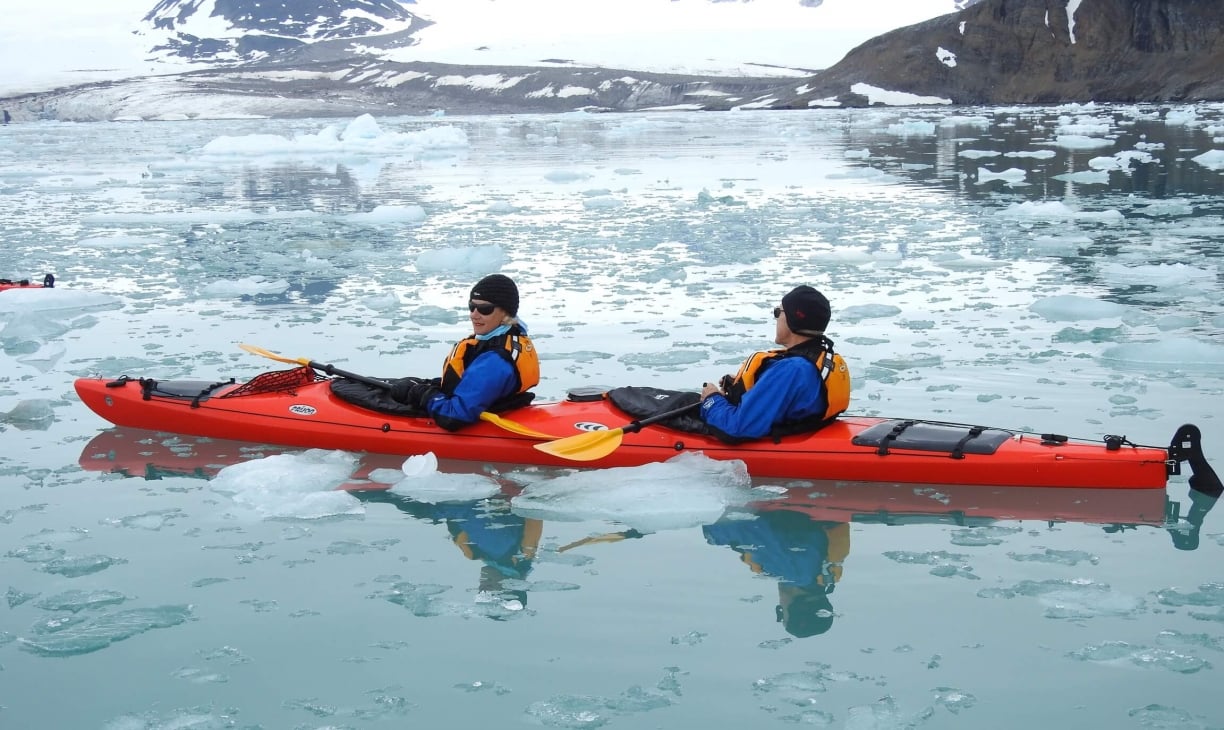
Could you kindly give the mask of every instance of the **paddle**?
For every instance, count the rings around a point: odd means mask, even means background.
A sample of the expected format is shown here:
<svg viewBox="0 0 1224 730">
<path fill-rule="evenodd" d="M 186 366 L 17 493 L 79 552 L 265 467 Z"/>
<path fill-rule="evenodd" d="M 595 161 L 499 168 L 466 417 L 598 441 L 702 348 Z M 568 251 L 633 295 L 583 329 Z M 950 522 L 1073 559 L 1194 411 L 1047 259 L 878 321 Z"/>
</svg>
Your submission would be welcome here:
<svg viewBox="0 0 1224 730">
<path fill-rule="evenodd" d="M 701 402 L 696 402 L 680 408 L 635 421 L 615 429 L 586 432 L 540 444 L 533 445 L 536 449 L 554 456 L 573 461 L 592 461 L 608 455 L 620 446 L 624 433 L 640 431 L 644 427 L 699 408 Z"/>
<path fill-rule="evenodd" d="M 240 343 L 240 348 L 248 352 L 281 362 L 297 364 L 323 372 L 329 375 L 336 375 L 384 390 L 391 390 L 392 384 L 383 380 L 364 376 L 337 368 L 330 364 L 322 364 L 306 358 L 290 358 L 250 344 Z M 544 440 L 555 439 L 553 435 L 536 431 L 516 422 L 486 411 L 480 414 L 480 418 L 505 430 L 516 434 Z"/>
</svg>

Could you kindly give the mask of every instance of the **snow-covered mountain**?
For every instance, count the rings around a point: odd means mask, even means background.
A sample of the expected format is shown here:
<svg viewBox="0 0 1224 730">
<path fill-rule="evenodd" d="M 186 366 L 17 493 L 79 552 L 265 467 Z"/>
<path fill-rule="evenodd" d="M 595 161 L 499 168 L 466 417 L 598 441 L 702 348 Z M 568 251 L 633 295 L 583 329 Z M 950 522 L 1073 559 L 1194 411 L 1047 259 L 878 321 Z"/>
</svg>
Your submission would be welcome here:
<svg viewBox="0 0 1224 730">
<path fill-rule="evenodd" d="M 0 82 L 0 104 L 17 122 L 40 118 L 75 120 L 261 116 L 341 116 L 365 113 L 494 113 L 682 109 L 779 109 L 886 104 L 1003 104 L 1027 102 L 1216 100 L 1224 97 L 1218 69 L 1224 64 L 1224 19 L 1215 0 L 828 0 L 159 0 L 149 10 L 146 0 L 58 0 L 82 10 L 55 18 L 89 23 L 70 32 L 25 7 L 0 24 L 0 52 L 8 55 Z M 23 20 L 39 27 L 15 34 L 11 29 Z"/>
<path fill-rule="evenodd" d="M 53 15 L 45 5 L 13 2 L 0 25 L 0 97 L 87 83 L 222 67 L 251 62 L 290 64 L 347 59 L 353 69 L 366 62 L 435 63 L 489 67 L 528 66 L 617 68 L 631 71 L 736 76 L 803 76 L 837 62 L 851 48 L 886 31 L 952 12 L 978 0 L 394 0 L 56 0 Z"/>
<path fill-rule="evenodd" d="M 160 0 L 141 22 L 153 29 L 146 32 L 152 40 L 162 33 L 166 36 L 149 47 L 151 53 L 209 63 L 275 59 L 319 41 L 387 36 L 420 29 L 428 23 L 406 10 L 404 4 L 393 0 L 299 0 L 276 2 L 264 0 Z"/>
</svg>

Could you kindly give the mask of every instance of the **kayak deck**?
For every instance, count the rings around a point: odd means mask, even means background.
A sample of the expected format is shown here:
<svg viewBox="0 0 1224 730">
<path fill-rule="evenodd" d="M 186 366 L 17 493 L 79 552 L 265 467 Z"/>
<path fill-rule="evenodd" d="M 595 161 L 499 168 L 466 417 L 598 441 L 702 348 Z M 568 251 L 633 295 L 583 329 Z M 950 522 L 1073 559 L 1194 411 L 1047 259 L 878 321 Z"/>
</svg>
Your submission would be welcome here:
<svg viewBox="0 0 1224 730">
<path fill-rule="evenodd" d="M 683 451 L 699 451 L 712 459 L 741 459 L 752 476 L 890 483 L 1145 489 L 1164 488 L 1183 460 L 1218 484 L 1198 449 L 1198 428 L 1185 425 L 1169 448 L 1133 445 L 1123 437 L 1107 437 L 1099 442 L 923 420 L 847 416 L 814 433 L 730 445 L 704 435 L 677 431 L 660 425 L 624 433 L 621 445 L 602 458 L 581 464 L 592 467 L 633 466 L 666 460 Z M 532 448 L 540 441 L 483 421 L 455 433 L 445 431 L 428 418 L 391 415 L 355 406 L 333 395 L 328 379 L 317 380 L 310 369 L 280 371 L 299 380 L 279 390 L 261 392 L 237 381 L 162 381 L 126 378 L 79 378 L 74 385 L 83 402 L 103 419 L 120 426 L 261 443 L 401 455 L 432 451 L 438 458 L 573 467 L 576 463 Z M 560 438 L 587 432 L 621 428 L 631 419 L 604 399 L 591 401 L 565 401 L 527 406 L 502 415 L 521 426 Z"/>
</svg>

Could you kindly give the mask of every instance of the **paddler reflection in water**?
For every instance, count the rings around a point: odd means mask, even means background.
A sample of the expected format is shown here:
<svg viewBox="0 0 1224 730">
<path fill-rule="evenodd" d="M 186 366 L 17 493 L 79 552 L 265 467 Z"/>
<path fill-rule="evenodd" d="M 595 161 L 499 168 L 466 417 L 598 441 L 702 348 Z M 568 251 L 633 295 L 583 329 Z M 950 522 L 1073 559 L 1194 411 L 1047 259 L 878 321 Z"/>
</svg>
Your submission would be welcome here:
<svg viewBox="0 0 1224 730">
<path fill-rule="evenodd" d="M 527 604 L 526 579 L 533 566 L 542 532 L 543 522 L 538 519 L 522 517 L 511 512 L 510 495 L 504 493 L 485 499 L 461 502 L 426 503 L 381 490 L 352 493 L 364 501 L 386 502 L 415 517 L 437 523 L 445 523 L 452 541 L 467 559 L 482 562 L 479 577 L 477 603 L 487 605 L 485 615 L 499 620 L 523 610 Z"/>
<path fill-rule="evenodd" d="M 849 552 L 849 523 L 817 521 L 800 512 L 780 510 L 758 511 L 756 519 L 747 520 L 725 515 L 719 522 L 702 527 L 707 543 L 730 547 L 740 554 L 740 559 L 755 573 L 778 578 L 778 603 L 775 610 L 776 619 L 794 637 L 803 638 L 826 633 L 831 626 L 835 615 L 829 597 L 842 575 L 843 563 Z"/>
<path fill-rule="evenodd" d="M 468 304 L 473 333 L 453 347 L 444 364 L 442 377 L 433 379 L 405 378 L 395 381 L 389 395 L 396 401 L 426 413 L 445 429 L 454 431 L 479 420 L 482 412 L 503 412 L 529 404 L 535 395 L 528 391 L 539 383 L 539 359 L 533 344 L 527 336 L 527 328 L 517 317 L 519 306 L 519 292 L 513 280 L 503 274 L 493 274 L 483 278 L 471 289 Z"/>
<path fill-rule="evenodd" d="M 735 376 L 725 375 L 718 384 L 704 382 L 701 394 L 701 415 L 709 431 L 723 440 L 733 443 L 751 439 L 815 431 L 833 420 L 849 406 L 850 376 L 844 360 L 834 352 L 833 342 L 824 335 L 831 316 L 830 304 L 824 295 L 811 286 L 797 286 L 782 298 L 781 305 L 772 310 L 775 321 L 775 340 L 783 349 L 755 353 L 745 361 Z"/>
<path fill-rule="evenodd" d="M 702 527 L 706 541 L 712 545 L 732 547 L 752 572 L 778 579 L 778 602 L 775 608 L 775 618 L 789 634 L 799 639 L 823 634 L 831 628 L 835 615 L 829 597 L 842 575 L 843 563 L 849 552 L 850 524 L 842 522 L 816 520 L 802 512 L 763 505 L 752 513 L 730 512 L 714 523 Z M 585 538 L 559 548 L 563 552 L 582 545 L 645 537 L 644 533 L 630 529 L 625 531 Z"/>
</svg>

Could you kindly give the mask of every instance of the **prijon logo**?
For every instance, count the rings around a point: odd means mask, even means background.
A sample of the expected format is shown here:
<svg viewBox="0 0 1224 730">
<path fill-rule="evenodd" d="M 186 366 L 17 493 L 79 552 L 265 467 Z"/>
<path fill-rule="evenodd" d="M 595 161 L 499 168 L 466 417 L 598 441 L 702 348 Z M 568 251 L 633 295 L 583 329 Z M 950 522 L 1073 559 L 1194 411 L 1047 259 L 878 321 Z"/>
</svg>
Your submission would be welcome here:
<svg viewBox="0 0 1224 730">
<path fill-rule="evenodd" d="M 315 407 L 308 405 L 296 404 L 289 407 L 289 411 L 297 415 L 309 416 L 314 415 L 317 411 Z"/>
<path fill-rule="evenodd" d="M 590 422 L 578 422 L 574 424 L 575 428 L 581 431 L 601 431 L 608 430 L 607 426 L 600 423 Z"/>
</svg>

